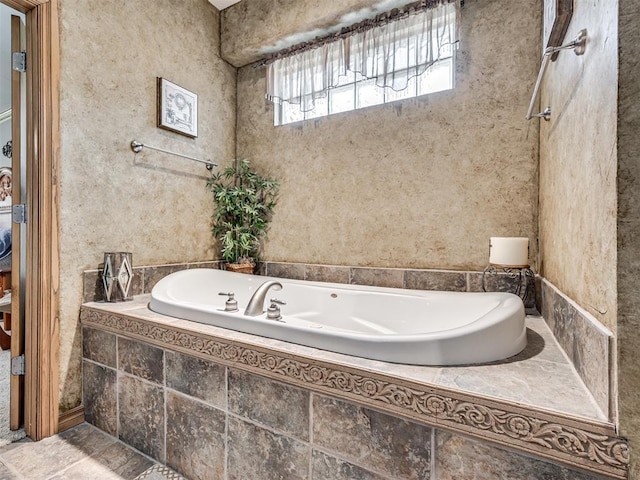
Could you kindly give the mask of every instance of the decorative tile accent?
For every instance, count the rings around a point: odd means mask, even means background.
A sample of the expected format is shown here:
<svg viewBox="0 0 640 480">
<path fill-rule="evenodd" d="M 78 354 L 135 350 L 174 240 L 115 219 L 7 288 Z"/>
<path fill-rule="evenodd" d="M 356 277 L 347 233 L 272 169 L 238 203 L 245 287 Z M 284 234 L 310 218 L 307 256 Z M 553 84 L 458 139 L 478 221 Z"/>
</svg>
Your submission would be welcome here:
<svg viewBox="0 0 640 480">
<path fill-rule="evenodd" d="M 234 417 L 228 417 L 228 465 L 227 476 L 228 480 L 246 480 L 250 479 L 271 480 L 308 480 L 309 462 L 309 449 L 308 445 L 292 438 L 272 432 Z"/>
<path fill-rule="evenodd" d="M 385 287 L 403 288 L 404 280 L 404 271 L 400 269 L 365 268 L 364 268 L 351 268 L 351 284 Z"/>
<path fill-rule="evenodd" d="M 112 334 L 103 331 L 85 327 L 82 329 L 83 341 L 83 357 L 116 369 L 116 336 Z"/>
<path fill-rule="evenodd" d="M 138 342 L 123 338 L 120 338 L 118 342 L 118 361 L 119 369 L 123 371 L 144 379 L 160 384 L 164 383 L 164 363 L 163 350 L 154 347 L 144 343 Z"/>
<path fill-rule="evenodd" d="M 127 316 L 125 312 L 116 314 L 89 307 L 82 307 L 81 318 L 84 325 L 120 333 L 171 349 L 272 378 L 297 386 L 363 405 L 416 422 L 470 435 L 560 463 L 625 480 L 629 461 L 629 454 L 626 442 L 616 436 L 614 426 L 607 423 L 523 406 L 517 403 L 468 394 L 455 390 L 403 379 L 366 369 L 342 365 L 244 344 L 228 338 L 187 331 L 151 321 Z"/>
<path fill-rule="evenodd" d="M 85 420 L 113 436 L 117 436 L 117 396 L 116 371 L 88 361 L 83 360 L 83 404 L 85 407 Z"/>
<path fill-rule="evenodd" d="M 229 370 L 229 411 L 251 419 L 266 426 L 305 441 L 309 441 L 309 392 L 262 377 L 235 370 Z"/>
<path fill-rule="evenodd" d="M 226 408 L 227 401 L 226 380 L 226 367 L 205 360 L 174 352 L 166 351 L 166 386 L 185 394 L 192 396 L 217 407 Z"/>
<path fill-rule="evenodd" d="M 369 469 L 380 472 L 399 480 L 430 479 L 431 428 L 413 423 L 335 399 L 313 395 L 313 408 L 314 444 L 359 463 Z"/>
<path fill-rule="evenodd" d="M 166 439 L 166 464 L 182 473 L 191 480 L 223 479 L 225 468 L 225 413 L 215 408 L 172 392 L 167 392 L 166 403 L 167 426 Z"/>
<path fill-rule="evenodd" d="M 118 432 L 118 438 L 129 445 L 159 461 L 164 463 L 164 439 L 165 435 L 164 424 L 164 394 L 162 388 L 131 376 L 121 375 L 118 382 L 119 413 Z"/>
<path fill-rule="evenodd" d="M 603 478 L 572 470 L 561 466 L 527 457 L 450 433 L 438 430 L 436 434 L 435 465 L 435 475 L 438 480 L 484 480 L 507 479 L 538 479 L 561 480 L 595 480 Z"/>
</svg>

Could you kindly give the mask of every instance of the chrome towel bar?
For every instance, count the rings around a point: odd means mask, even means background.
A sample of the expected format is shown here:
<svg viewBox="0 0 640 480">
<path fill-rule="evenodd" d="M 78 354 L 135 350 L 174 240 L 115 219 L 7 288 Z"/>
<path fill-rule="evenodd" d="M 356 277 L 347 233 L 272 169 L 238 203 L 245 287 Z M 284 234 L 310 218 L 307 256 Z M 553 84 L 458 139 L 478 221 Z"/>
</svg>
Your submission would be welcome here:
<svg viewBox="0 0 640 480">
<path fill-rule="evenodd" d="M 542 118 L 548 121 L 551 115 L 551 108 L 547 107 L 544 111 L 536 114 L 532 113 L 534 108 L 540 86 L 550 58 L 553 54 L 562 50 L 573 49 L 576 55 L 581 55 L 585 53 L 587 34 L 587 29 L 581 29 L 575 40 L 564 45 L 555 47 L 547 47 L 544 52 L 542 59 L 541 65 L 527 113 L 525 119 L 529 120 L 534 117 L 538 118 Z"/>
<path fill-rule="evenodd" d="M 191 160 L 197 162 L 205 164 L 208 170 L 212 170 L 213 168 L 218 166 L 217 164 L 207 160 L 203 160 L 171 151 L 160 148 L 155 147 L 133 140 L 130 145 L 133 152 L 138 154 L 143 148 L 147 148 L 153 150 L 173 155 Z"/>
</svg>

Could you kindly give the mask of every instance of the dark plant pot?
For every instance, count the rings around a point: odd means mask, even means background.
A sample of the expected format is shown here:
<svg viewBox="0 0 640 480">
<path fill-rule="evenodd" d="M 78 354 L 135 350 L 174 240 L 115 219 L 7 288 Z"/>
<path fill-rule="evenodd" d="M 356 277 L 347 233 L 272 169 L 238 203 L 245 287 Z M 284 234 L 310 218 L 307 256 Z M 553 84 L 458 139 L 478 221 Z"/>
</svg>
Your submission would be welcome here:
<svg viewBox="0 0 640 480">
<path fill-rule="evenodd" d="M 225 270 L 239 273 L 254 274 L 255 264 L 241 264 L 227 263 L 225 266 Z"/>
</svg>

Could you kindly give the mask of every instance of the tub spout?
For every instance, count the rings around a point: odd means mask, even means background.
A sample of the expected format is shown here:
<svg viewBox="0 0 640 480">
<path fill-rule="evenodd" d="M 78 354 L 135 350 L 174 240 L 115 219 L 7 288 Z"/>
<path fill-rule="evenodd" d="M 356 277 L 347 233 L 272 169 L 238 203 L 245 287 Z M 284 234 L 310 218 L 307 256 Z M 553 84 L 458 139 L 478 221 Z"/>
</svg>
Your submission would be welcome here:
<svg viewBox="0 0 640 480">
<path fill-rule="evenodd" d="M 243 315 L 252 316 L 256 316 L 261 315 L 264 311 L 264 306 L 266 295 L 270 288 L 272 287 L 276 290 L 282 289 L 282 284 L 277 281 L 267 281 L 260 285 L 254 293 L 249 302 Z"/>
</svg>

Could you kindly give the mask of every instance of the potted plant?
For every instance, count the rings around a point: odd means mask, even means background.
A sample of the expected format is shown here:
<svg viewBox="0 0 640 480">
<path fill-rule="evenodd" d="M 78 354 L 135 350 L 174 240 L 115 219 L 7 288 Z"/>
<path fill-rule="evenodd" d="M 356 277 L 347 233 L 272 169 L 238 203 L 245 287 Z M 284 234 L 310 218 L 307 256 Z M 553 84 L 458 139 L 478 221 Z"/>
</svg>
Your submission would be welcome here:
<svg viewBox="0 0 640 480">
<path fill-rule="evenodd" d="M 252 170 L 249 159 L 236 159 L 231 166 L 211 176 L 207 182 L 207 187 L 213 194 L 215 205 L 212 234 L 220 242 L 222 258 L 226 263 L 227 270 L 238 271 L 245 273 L 253 273 L 261 242 L 267 231 L 276 202 L 276 197 L 279 187 L 279 181 L 274 178 L 264 177 Z"/>
</svg>

